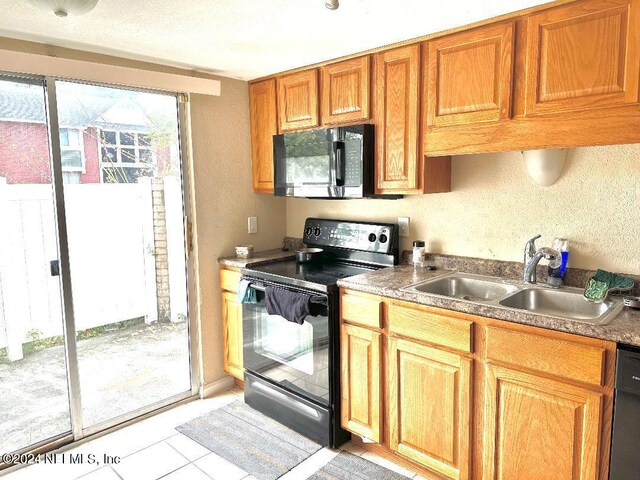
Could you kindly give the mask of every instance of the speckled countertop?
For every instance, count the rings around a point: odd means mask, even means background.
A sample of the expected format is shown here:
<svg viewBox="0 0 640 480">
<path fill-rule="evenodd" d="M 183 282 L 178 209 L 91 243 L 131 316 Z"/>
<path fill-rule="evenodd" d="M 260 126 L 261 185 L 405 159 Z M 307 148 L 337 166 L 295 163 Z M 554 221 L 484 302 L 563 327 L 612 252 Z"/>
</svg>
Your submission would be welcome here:
<svg viewBox="0 0 640 480">
<path fill-rule="evenodd" d="M 295 250 L 290 250 L 284 251 L 280 249 L 276 249 L 259 252 L 255 252 L 253 258 L 243 259 L 234 256 L 232 257 L 222 257 L 218 259 L 218 264 L 230 267 L 243 268 L 250 266 L 254 266 L 273 262 L 281 260 L 286 260 L 295 258 Z"/>
<path fill-rule="evenodd" d="M 405 287 L 434 278 L 450 271 L 444 270 L 431 271 L 407 265 L 400 265 L 338 280 L 338 286 L 368 293 L 451 310 L 549 329 L 617 342 L 640 347 L 640 310 L 633 310 L 625 307 L 609 325 L 601 326 L 584 323 L 495 305 L 439 296 L 421 292 L 401 290 Z"/>
</svg>

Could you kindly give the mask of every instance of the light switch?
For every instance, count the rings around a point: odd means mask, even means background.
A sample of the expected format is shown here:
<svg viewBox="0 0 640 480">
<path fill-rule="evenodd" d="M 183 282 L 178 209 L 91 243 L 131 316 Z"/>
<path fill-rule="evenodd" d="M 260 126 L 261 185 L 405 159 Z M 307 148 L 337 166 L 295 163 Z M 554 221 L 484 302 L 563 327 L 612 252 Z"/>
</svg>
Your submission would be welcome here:
<svg viewBox="0 0 640 480">
<path fill-rule="evenodd" d="M 410 235 L 410 217 L 398 217 L 399 235 L 401 237 L 409 237 Z"/>
<path fill-rule="evenodd" d="M 258 230 L 258 222 L 257 217 L 248 217 L 248 233 L 251 234 L 257 234 Z"/>
</svg>

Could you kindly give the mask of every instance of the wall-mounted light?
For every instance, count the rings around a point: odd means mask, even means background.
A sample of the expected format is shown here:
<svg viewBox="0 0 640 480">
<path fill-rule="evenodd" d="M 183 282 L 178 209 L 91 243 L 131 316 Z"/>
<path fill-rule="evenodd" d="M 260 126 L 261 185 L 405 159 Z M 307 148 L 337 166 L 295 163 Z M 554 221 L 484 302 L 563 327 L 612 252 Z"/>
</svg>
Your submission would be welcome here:
<svg viewBox="0 0 640 480">
<path fill-rule="evenodd" d="M 325 3 L 325 7 L 331 10 L 336 10 L 339 6 L 339 0 L 327 0 Z"/>
<path fill-rule="evenodd" d="M 60 17 L 65 17 L 69 15 L 80 15 L 90 12 L 96 5 L 98 0 L 27 0 L 32 4 L 44 10 L 49 11 Z"/>
<path fill-rule="evenodd" d="M 528 150 L 522 151 L 523 160 L 528 173 L 532 180 L 537 184 L 544 187 L 553 185 L 560 177 L 563 171 L 565 165 L 567 153 L 567 149 L 543 149 L 539 150 Z"/>
</svg>

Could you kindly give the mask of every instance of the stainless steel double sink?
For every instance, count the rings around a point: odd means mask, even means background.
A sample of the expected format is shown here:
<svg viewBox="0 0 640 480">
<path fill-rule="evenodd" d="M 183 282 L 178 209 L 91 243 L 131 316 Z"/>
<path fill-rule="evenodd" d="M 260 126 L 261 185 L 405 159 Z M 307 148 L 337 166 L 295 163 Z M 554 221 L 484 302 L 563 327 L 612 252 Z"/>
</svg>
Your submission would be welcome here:
<svg viewBox="0 0 640 480">
<path fill-rule="evenodd" d="M 622 310 L 623 304 L 621 298 L 610 298 L 601 303 L 588 302 L 583 296 L 581 289 L 566 287 L 556 289 L 504 280 L 500 278 L 457 272 L 453 272 L 419 283 L 408 286 L 400 290 L 411 292 L 419 292 L 485 304 L 510 308 L 597 325 L 607 325 Z"/>
</svg>

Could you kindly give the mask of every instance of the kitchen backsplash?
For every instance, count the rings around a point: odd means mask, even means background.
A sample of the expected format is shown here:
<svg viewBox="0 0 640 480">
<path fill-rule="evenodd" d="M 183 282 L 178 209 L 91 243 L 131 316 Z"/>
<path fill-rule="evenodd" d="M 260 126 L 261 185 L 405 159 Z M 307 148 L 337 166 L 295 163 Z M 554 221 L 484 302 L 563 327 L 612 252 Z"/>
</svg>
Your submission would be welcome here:
<svg viewBox="0 0 640 480">
<path fill-rule="evenodd" d="M 427 257 L 428 263 L 435 265 L 439 269 L 460 271 L 464 272 L 519 280 L 523 278 L 523 262 L 517 262 L 451 255 L 430 253 Z M 564 280 L 564 285 L 579 288 L 584 288 L 591 277 L 595 274 L 595 270 L 591 270 L 568 267 Z M 283 249 L 294 250 L 305 246 L 301 238 L 289 237 L 283 237 Z M 548 267 L 546 263 L 540 262 L 537 268 L 537 275 L 538 283 L 545 284 L 548 277 Z M 614 272 L 633 279 L 635 283 L 631 293 L 640 297 L 640 276 L 623 272 Z M 401 263 L 410 264 L 412 252 L 408 250 L 402 251 Z"/>
<path fill-rule="evenodd" d="M 301 248 L 305 247 L 305 245 L 302 240 L 301 238 L 288 237 L 284 237 L 283 240 L 282 245 L 282 249 L 285 250 L 290 250 L 294 251 Z"/>
<path fill-rule="evenodd" d="M 543 234 L 536 246 L 551 246 L 554 236 L 569 239 L 569 266 L 590 270 L 601 268 L 640 275 L 640 262 L 636 239 L 640 238 L 640 222 L 632 220 L 639 207 L 638 168 L 640 157 L 640 144 L 570 149 L 562 176 L 556 184 L 545 188 L 535 185 L 528 176 L 520 152 L 459 156 L 452 158 L 452 192 L 426 195 L 408 195 L 398 200 L 316 200 L 297 198 L 286 198 L 287 229 L 285 235 L 300 237 L 306 217 L 397 223 L 397 217 L 410 217 L 410 236 L 400 238 L 401 250 L 410 249 L 413 240 L 420 239 L 426 242 L 428 251 L 451 255 L 520 262 L 526 241 L 537 234 Z"/>
</svg>

